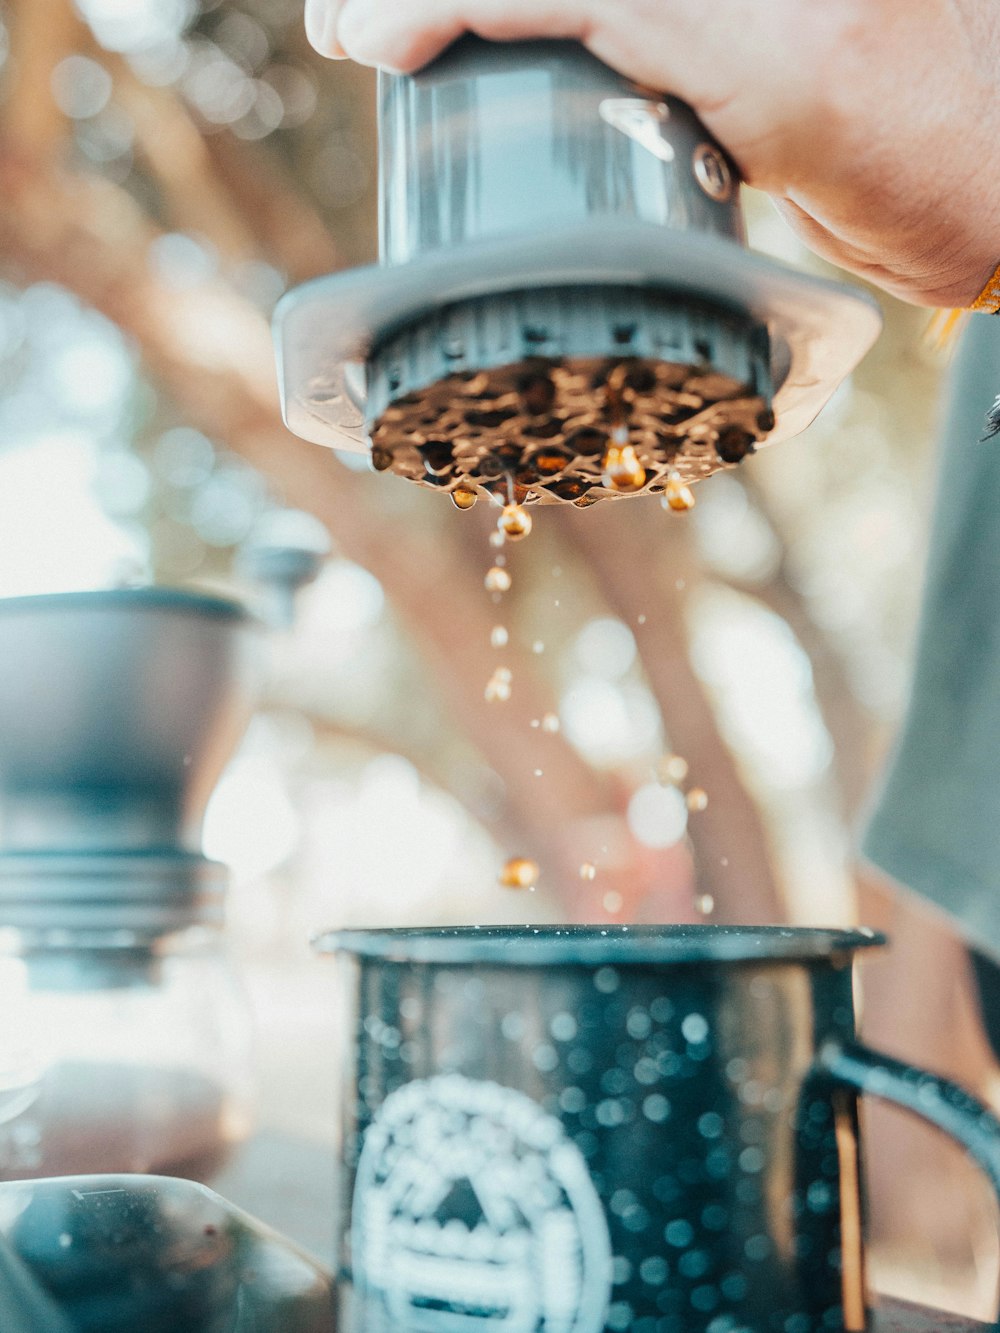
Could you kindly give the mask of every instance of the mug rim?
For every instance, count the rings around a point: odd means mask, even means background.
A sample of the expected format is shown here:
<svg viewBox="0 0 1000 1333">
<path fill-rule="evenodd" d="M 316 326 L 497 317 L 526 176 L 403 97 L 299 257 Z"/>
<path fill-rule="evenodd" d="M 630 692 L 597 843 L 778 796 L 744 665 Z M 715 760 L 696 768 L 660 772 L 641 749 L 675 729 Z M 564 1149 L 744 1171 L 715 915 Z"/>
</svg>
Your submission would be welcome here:
<svg viewBox="0 0 1000 1333">
<path fill-rule="evenodd" d="M 351 928 L 322 932 L 311 941 L 316 951 L 401 963 L 458 964 L 477 963 L 522 966 L 582 965 L 586 966 L 789 961 L 846 961 L 856 950 L 885 945 L 887 937 L 871 929 L 715 925 L 708 923 L 673 925 L 511 925 Z"/>
<path fill-rule="evenodd" d="M 159 611 L 186 613 L 244 623 L 252 618 L 249 610 L 239 601 L 210 592 L 159 584 L 144 584 L 136 586 L 91 588 L 26 594 L 0 598 L 0 617 L 31 613 L 36 614 L 99 610 L 155 613 Z"/>
</svg>

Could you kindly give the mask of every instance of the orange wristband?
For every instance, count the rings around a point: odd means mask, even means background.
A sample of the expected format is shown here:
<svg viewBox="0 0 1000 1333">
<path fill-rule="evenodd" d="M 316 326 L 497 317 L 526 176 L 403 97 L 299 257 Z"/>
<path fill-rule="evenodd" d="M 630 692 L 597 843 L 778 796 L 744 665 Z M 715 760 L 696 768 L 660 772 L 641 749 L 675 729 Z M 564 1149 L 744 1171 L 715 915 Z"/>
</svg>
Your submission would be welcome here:
<svg viewBox="0 0 1000 1333">
<path fill-rule="evenodd" d="M 981 311 L 1000 315 L 1000 266 L 999 264 L 993 274 L 980 294 L 969 308 L 974 311 Z"/>
</svg>

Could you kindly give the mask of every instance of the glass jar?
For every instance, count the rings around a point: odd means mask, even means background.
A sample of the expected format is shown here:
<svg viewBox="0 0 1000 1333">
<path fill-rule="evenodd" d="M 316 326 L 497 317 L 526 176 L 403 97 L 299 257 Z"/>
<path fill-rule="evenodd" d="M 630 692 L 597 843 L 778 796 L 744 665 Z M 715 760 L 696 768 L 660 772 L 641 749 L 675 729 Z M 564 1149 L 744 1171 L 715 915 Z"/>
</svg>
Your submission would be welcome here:
<svg viewBox="0 0 1000 1333">
<path fill-rule="evenodd" d="M 252 1076 L 248 1007 L 222 952 L 219 929 L 201 925 L 155 937 L 129 930 L 0 930 L 0 1173 L 0 1180 L 99 1172 L 135 1172 L 209 1179 L 248 1131 Z"/>
</svg>

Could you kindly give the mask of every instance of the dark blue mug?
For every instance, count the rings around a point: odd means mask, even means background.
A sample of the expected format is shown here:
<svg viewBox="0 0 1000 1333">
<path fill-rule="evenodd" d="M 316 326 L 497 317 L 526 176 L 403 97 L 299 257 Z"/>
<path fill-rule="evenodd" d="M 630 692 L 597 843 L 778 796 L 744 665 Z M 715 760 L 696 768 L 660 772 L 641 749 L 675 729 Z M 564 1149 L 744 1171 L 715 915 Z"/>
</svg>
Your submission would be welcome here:
<svg viewBox="0 0 1000 1333">
<path fill-rule="evenodd" d="M 351 1028 L 350 1066 L 344 1080 L 338 1304 L 340 1333 L 859 1333 L 872 1325 L 865 1281 L 857 1094 L 863 1091 L 906 1107 L 963 1143 L 1000 1192 L 1000 1124 L 956 1085 L 871 1052 L 856 1042 L 851 966 L 855 951 L 883 942 L 871 932 L 704 926 L 349 930 L 324 937 L 318 947 L 340 955 Z"/>
</svg>

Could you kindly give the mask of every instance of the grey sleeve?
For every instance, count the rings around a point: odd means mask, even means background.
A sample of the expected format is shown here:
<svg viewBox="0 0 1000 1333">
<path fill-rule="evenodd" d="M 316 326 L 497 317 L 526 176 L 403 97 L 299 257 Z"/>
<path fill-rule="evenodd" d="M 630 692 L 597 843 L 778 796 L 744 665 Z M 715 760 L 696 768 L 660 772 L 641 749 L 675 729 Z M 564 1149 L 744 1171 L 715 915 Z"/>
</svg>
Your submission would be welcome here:
<svg viewBox="0 0 1000 1333">
<path fill-rule="evenodd" d="M 1000 317 L 973 315 L 963 339 L 952 381 L 910 701 L 896 748 L 862 840 L 862 854 L 900 884 L 904 884 L 946 911 L 972 944 L 1000 959 L 1000 437 L 983 441 L 987 414 L 1000 388 Z"/>
</svg>

